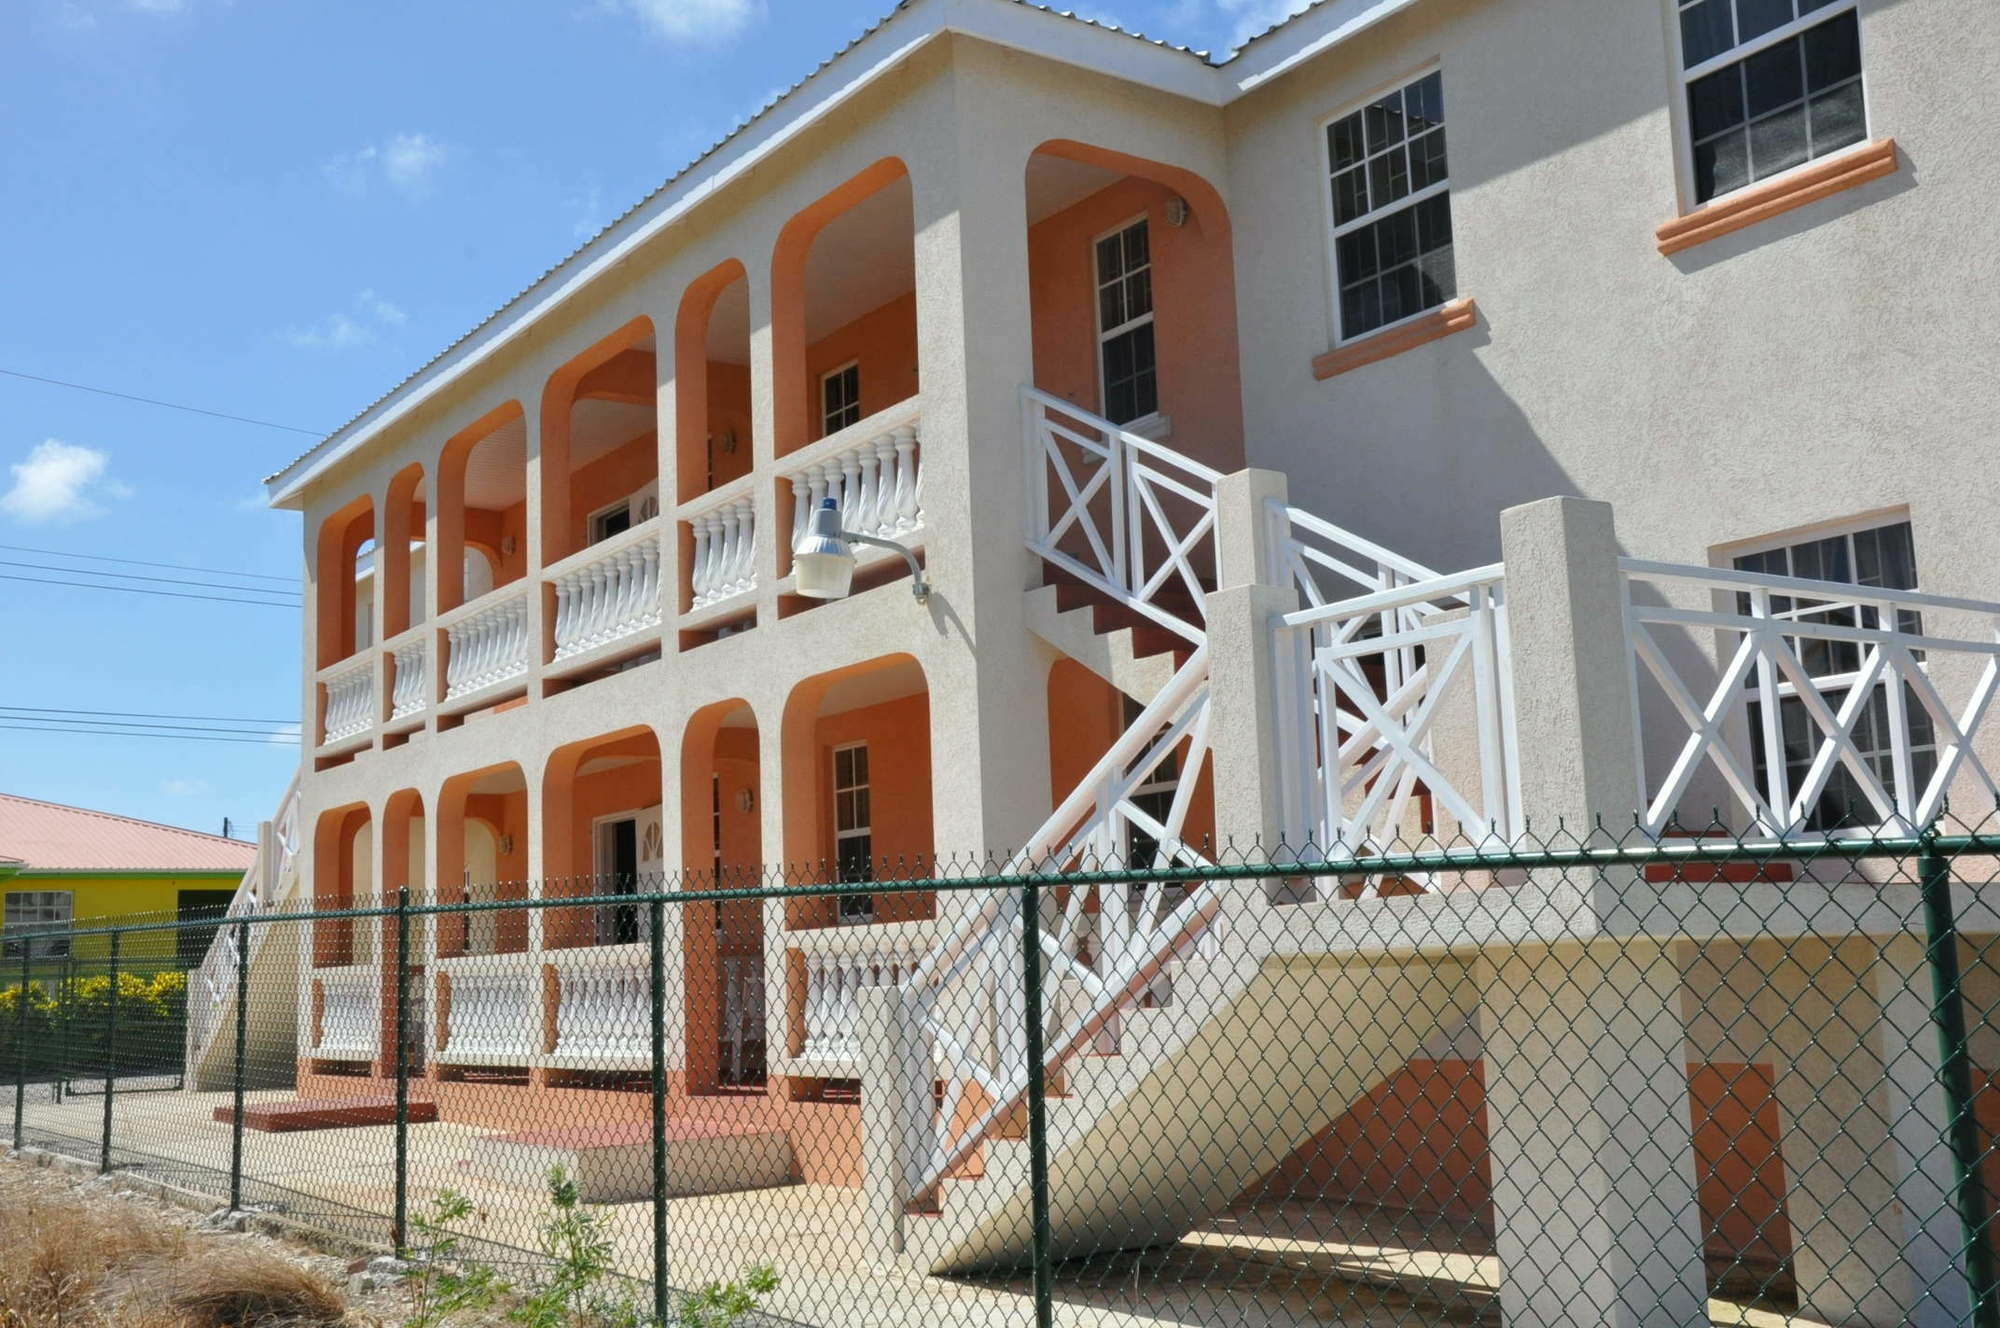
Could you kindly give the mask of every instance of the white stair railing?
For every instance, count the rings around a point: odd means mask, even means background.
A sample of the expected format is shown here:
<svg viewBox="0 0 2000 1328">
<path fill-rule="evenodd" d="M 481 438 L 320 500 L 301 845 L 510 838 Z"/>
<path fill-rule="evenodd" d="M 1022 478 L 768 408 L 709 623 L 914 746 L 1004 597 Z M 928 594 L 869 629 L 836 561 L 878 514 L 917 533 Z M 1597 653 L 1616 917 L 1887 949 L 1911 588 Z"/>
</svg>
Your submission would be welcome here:
<svg viewBox="0 0 2000 1328">
<path fill-rule="evenodd" d="M 547 574 L 555 590 L 554 659 L 558 660 L 656 630 L 662 621 L 660 534 L 655 520 L 616 535 L 565 559 Z"/>
<path fill-rule="evenodd" d="M 1995 747 L 1989 718 L 2000 682 L 2000 604 L 1723 569 L 1620 559 L 1627 589 L 1626 627 L 1633 661 L 1634 705 L 1644 744 L 1656 760 L 1640 759 L 1647 833 L 1672 828 L 1695 778 L 1708 766 L 1749 819 L 1748 833 L 1796 840 L 1842 832 L 1917 833 L 1937 819 L 1956 784 L 1975 816 L 2000 801 L 2000 786 L 1987 762 Z M 1932 673 L 1938 664 L 1963 686 L 1949 702 Z M 1691 828 L 1708 823 L 1707 799 Z M 1702 643 L 1720 643 L 1713 661 Z M 1954 619 L 1972 629 L 1950 632 Z"/>
<path fill-rule="evenodd" d="M 1027 452 L 1029 547 L 1054 566 L 1193 643 L 1203 641 L 1203 596 L 1215 580 L 1215 485 L 1221 473 L 1037 388 L 1022 388 Z"/>
<path fill-rule="evenodd" d="M 240 953 L 236 927 L 223 925 L 215 932 L 187 990 L 187 1049 L 190 1061 L 198 1057 L 218 1031 L 223 1010 L 235 997 L 239 964 L 255 960 L 273 927 L 258 924 L 248 927 L 248 957 Z M 260 851 L 239 883 L 226 910 L 224 919 L 232 921 L 268 912 L 278 906 L 297 867 L 300 838 L 300 778 L 296 771 L 280 800 L 267 842 L 260 827 Z"/>
<path fill-rule="evenodd" d="M 904 988 L 944 1095 L 931 1121 L 929 1145 L 917 1163 L 912 1197 L 922 1198 L 969 1159 L 1020 1103 L 1027 1086 L 1021 994 L 1022 917 L 1016 895 L 994 894 L 944 944 L 927 954 Z M 1208 652 L 1204 643 L 1007 865 L 1007 872 L 1074 871 L 1121 866 L 1133 831 L 1157 844 L 1155 863 L 1198 864 L 1208 860 L 1183 838 L 1190 806 L 1207 760 L 1210 683 Z M 1073 981 L 1078 999 L 1047 1004 L 1047 1064 L 1057 1065 L 1097 1039 L 1121 1012 L 1153 991 L 1168 960 L 1187 951 L 1208 927 L 1218 903 L 1213 892 L 1159 882 L 1050 891 L 1035 925 L 1050 987 Z M 1134 795 L 1169 762 L 1174 762 L 1179 786 L 1164 818 L 1149 814 Z M 1098 926 L 1102 915 L 1115 919 L 1115 943 Z"/>
</svg>

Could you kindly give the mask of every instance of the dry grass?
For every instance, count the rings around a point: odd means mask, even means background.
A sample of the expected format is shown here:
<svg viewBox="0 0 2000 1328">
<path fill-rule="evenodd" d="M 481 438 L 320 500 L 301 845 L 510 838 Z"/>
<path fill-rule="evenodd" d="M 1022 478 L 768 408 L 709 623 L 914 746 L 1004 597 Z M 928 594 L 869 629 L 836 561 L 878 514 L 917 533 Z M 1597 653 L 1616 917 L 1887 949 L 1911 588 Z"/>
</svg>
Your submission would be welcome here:
<svg viewBox="0 0 2000 1328">
<path fill-rule="evenodd" d="M 85 1205 L 78 1194 L 14 1191 L 0 1212 L 0 1328 L 332 1328 L 348 1321 L 348 1310 L 340 1291 L 324 1277 L 267 1248 L 234 1238 L 193 1233 L 145 1210 L 118 1204 Z"/>
</svg>

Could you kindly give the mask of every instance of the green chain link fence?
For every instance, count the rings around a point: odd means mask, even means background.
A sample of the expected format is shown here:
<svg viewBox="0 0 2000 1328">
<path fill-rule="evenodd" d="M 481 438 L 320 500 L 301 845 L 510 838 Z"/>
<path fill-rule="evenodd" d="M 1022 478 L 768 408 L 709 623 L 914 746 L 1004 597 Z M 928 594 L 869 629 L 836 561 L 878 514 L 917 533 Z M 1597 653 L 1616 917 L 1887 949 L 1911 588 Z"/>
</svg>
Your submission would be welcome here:
<svg viewBox="0 0 2000 1328">
<path fill-rule="evenodd" d="M 216 938 L 232 961 L 186 976 L 165 961 L 184 922 L 153 917 L 5 940 L 0 1072 L 13 1080 L 12 1141 L 421 1257 L 439 1247 L 532 1285 L 588 1265 L 603 1316 L 706 1323 L 688 1293 L 758 1278 L 759 1321 L 840 1324 L 2000 1323 L 1993 1217 L 2000 1180 L 2000 817 L 1903 836 L 1744 843 L 1715 828 L 1661 837 L 1559 831 L 1523 848 L 1425 842 L 1363 857 L 1281 846 L 1208 846 L 1209 866 L 1086 863 L 1087 870 L 1001 875 L 986 861 L 880 864 L 874 880 L 832 885 L 819 870 L 742 879 L 597 877 L 499 885 L 483 903 L 410 889 L 333 908 L 234 917 Z"/>
</svg>

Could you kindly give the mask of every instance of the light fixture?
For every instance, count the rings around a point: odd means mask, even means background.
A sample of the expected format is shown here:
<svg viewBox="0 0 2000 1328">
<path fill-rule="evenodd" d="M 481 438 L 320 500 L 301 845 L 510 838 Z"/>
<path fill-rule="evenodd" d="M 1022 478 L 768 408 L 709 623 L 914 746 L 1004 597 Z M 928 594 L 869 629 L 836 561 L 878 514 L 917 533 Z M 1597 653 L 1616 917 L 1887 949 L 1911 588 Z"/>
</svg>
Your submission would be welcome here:
<svg viewBox="0 0 2000 1328">
<path fill-rule="evenodd" d="M 838 501 L 828 496 L 812 515 L 806 531 L 793 545 L 794 589 L 804 597 L 825 600 L 841 599 L 849 595 L 856 561 L 850 545 L 861 544 L 900 552 L 912 571 L 912 594 L 919 603 L 926 603 L 931 591 L 914 552 L 899 543 L 841 529 Z"/>
<path fill-rule="evenodd" d="M 740 812 L 748 813 L 755 808 L 755 795 L 752 789 L 745 787 L 738 790 L 735 801 Z"/>
<path fill-rule="evenodd" d="M 1190 212 L 1189 205 L 1184 197 L 1176 196 L 1169 199 L 1165 207 L 1165 216 L 1169 225 L 1176 228 L 1184 226 L 1189 218 Z"/>
</svg>

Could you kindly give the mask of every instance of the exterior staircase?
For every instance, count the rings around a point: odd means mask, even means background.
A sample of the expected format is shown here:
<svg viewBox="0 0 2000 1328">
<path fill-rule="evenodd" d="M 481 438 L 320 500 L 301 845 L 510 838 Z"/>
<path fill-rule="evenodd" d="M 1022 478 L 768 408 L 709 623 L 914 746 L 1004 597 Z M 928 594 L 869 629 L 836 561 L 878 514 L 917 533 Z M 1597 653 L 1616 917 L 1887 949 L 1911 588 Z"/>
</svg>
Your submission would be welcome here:
<svg viewBox="0 0 2000 1328">
<path fill-rule="evenodd" d="M 275 820 L 259 824 L 258 855 L 242 879 L 199 967 L 190 975 L 187 990 L 185 1082 L 190 1091 L 209 1092 L 230 1089 L 235 1082 L 236 1010 L 239 974 L 245 964 L 253 998 L 247 1005 L 245 1087 L 258 1088 L 290 1086 L 295 1072 L 297 1049 L 297 984 L 300 927 L 289 925 L 254 925 L 247 928 L 247 956 L 239 951 L 238 929 L 228 923 L 239 918 L 280 911 L 290 905 L 299 880 L 300 802 L 299 780 L 296 774 L 281 799 Z"/>
<path fill-rule="evenodd" d="M 1225 1207 L 1473 1006 L 1477 994 L 1454 965 L 1311 956 L 1296 933 L 1314 911 L 1270 903 L 1261 882 L 1189 887 L 1155 883 L 1044 891 L 1041 916 L 1024 920 L 1017 897 L 989 897 L 923 962 L 900 992 L 936 1088 L 908 1094 L 921 1142 L 905 1170 L 904 1256 L 931 1273 L 1023 1263 L 1031 1248 L 1020 971 L 1024 924 L 1034 926 L 1043 961 L 1050 1204 L 1056 1257 L 1169 1243 Z M 1007 867 L 1015 872 L 1120 863 L 1135 832 L 1151 842 L 1156 865 L 1204 863 L 1182 830 L 1209 752 L 1210 669 L 1203 595 L 1216 584 L 1217 471 L 1031 388 L 1026 390 L 1031 511 L 1028 545 L 1044 561 L 1049 583 L 1028 592 L 1028 618 L 1036 633 L 1146 706 Z M 1310 606 L 1433 580 L 1435 573 L 1279 502 L 1254 517 L 1282 528 L 1281 554 L 1259 579 L 1296 584 Z M 1179 788 L 1166 812 L 1136 795 L 1170 761 Z M 1385 1007 L 1411 1011 L 1403 1023 L 1378 1017 Z"/>
</svg>

